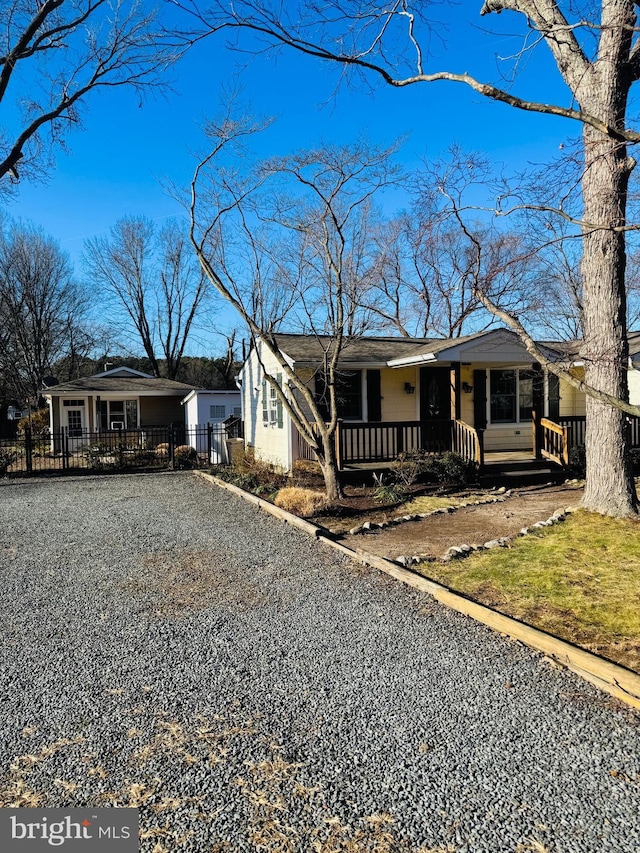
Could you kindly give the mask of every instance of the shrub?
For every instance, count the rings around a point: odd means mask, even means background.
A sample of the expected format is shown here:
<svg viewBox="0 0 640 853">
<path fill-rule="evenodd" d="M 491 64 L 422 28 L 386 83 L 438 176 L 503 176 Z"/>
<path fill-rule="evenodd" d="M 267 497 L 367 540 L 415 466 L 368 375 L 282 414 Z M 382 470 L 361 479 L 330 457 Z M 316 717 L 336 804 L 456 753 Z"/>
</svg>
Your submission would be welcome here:
<svg viewBox="0 0 640 853">
<path fill-rule="evenodd" d="M 160 443 L 155 448 L 155 453 L 158 458 L 166 459 L 169 455 L 169 451 L 170 445 L 167 443 Z"/>
<path fill-rule="evenodd" d="M 306 484 L 313 484 L 323 480 L 322 470 L 318 462 L 309 460 L 299 459 L 293 463 L 291 475 L 292 482 L 296 485 L 304 486 Z"/>
<path fill-rule="evenodd" d="M 195 449 L 189 445 L 180 445 L 175 448 L 174 453 L 174 467 L 178 469 L 185 469 L 192 468 L 197 466 L 197 453 Z"/>
<path fill-rule="evenodd" d="M 32 413 L 30 417 L 28 416 L 21 418 L 18 424 L 18 432 L 21 437 L 24 437 L 26 429 L 30 427 L 32 437 L 45 438 L 49 436 L 49 407 L 44 407 Z"/>
<path fill-rule="evenodd" d="M 229 466 L 215 466 L 210 469 L 211 473 L 223 480 L 258 495 L 273 495 L 280 489 L 290 482 L 289 478 L 273 465 L 260 459 L 255 458 L 250 451 Z"/>
<path fill-rule="evenodd" d="M 8 469 L 17 459 L 18 455 L 15 451 L 5 448 L 0 448 L 0 476 L 6 476 Z"/>
<path fill-rule="evenodd" d="M 458 485 L 464 485 L 476 479 L 476 467 L 473 463 L 464 459 L 460 454 L 452 452 L 445 452 L 440 459 L 440 469 L 439 476 L 440 482 Z"/>
<path fill-rule="evenodd" d="M 586 473 L 586 451 L 584 445 L 581 444 L 572 446 L 569 451 L 569 469 L 574 476 L 580 478 L 584 478 Z"/>
<path fill-rule="evenodd" d="M 295 514 L 302 517 L 310 517 L 326 507 L 327 503 L 326 496 L 322 492 L 296 487 L 286 487 L 279 490 L 274 501 L 275 505 Z"/>
<path fill-rule="evenodd" d="M 406 452 L 399 454 L 397 458 L 391 465 L 391 472 L 396 482 L 408 487 L 422 480 L 428 470 L 429 462 L 429 457 L 423 450 L 415 450 Z"/>
<path fill-rule="evenodd" d="M 386 478 L 384 474 L 374 474 L 374 479 L 375 487 L 373 496 L 377 502 L 384 503 L 398 503 L 402 501 L 406 498 L 406 489 L 401 485 L 393 481 L 393 478 Z"/>
<path fill-rule="evenodd" d="M 447 451 L 441 454 L 430 454 L 424 451 L 418 450 L 404 453 L 399 455 L 396 461 L 392 464 L 391 469 L 395 482 L 405 487 L 409 487 L 417 482 L 459 485 L 465 485 L 476 480 L 477 470 L 474 463 L 467 461 L 458 453 Z"/>
</svg>

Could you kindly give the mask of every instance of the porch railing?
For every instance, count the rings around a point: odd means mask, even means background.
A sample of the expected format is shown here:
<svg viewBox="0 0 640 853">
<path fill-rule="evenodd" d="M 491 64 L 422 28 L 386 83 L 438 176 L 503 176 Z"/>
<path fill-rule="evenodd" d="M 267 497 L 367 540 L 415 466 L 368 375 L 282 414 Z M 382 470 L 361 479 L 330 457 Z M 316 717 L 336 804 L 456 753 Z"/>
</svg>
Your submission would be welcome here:
<svg viewBox="0 0 640 853">
<path fill-rule="evenodd" d="M 420 451 L 437 454 L 452 450 L 459 453 L 466 459 L 479 465 L 483 464 L 483 447 L 481 434 L 464 422 L 448 419 L 428 421 L 412 421 L 364 423 L 360 422 L 339 421 L 335 435 L 337 457 L 340 469 L 347 464 L 368 463 L 384 463 L 392 461 L 405 452 Z M 296 429 L 294 435 L 294 448 L 298 458 L 311 460 L 315 459 L 315 455 Z"/>
<path fill-rule="evenodd" d="M 545 418 L 541 418 L 538 427 L 534 416 L 533 422 L 534 440 L 534 448 L 538 449 L 538 455 L 556 462 L 561 465 L 567 466 L 571 447 L 584 445 L 586 430 L 586 416 L 561 416 L 555 421 Z M 640 448 L 640 417 L 628 416 L 627 421 L 629 428 L 630 448 Z"/>
<path fill-rule="evenodd" d="M 544 458 L 556 462 L 564 467 L 568 467 L 569 456 L 568 427 L 560 425 L 546 418 L 540 418 L 540 455 Z"/>
<path fill-rule="evenodd" d="M 454 420 L 452 423 L 452 450 L 460 455 L 466 460 L 474 463 L 481 467 L 484 465 L 484 443 L 483 439 L 484 435 L 482 430 L 478 431 L 461 420 Z"/>
<path fill-rule="evenodd" d="M 406 421 L 386 423 L 364 423 L 340 422 L 338 429 L 340 456 L 343 464 L 386 462 L 397 458 L 400 453 L 420 450 L 430 453 L 441 453 L 452 449 L 452 421 L 449 419 L 424 422 L 416 421 Z"/>
</svg>

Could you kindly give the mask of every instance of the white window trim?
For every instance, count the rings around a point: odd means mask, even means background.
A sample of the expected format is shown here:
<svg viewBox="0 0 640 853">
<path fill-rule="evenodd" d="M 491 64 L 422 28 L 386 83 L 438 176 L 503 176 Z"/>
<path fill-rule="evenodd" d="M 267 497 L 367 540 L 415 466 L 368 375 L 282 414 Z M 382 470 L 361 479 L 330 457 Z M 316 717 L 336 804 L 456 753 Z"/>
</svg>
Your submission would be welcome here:
<svg viewBox="0 0 640 853">
<path fill-rule="evenodd" d="M 127 425 L 126 429 L 131 430 L 140 428 L 140 419 L 141 409 L 139 396 L 112 396 L 106 397 L 100 394 L 100 403 L 107 403 L 107 410 L 108 414 L 107 421 L 107 429 L 110 429 L 112 421 L 120 420 L 117 412 L 113 417 L 111 410 L 111 403 L 115 401 L 124 403 L 124 413 L 126 417 L 126 403 L 131 400 L 136 402 L 136 425 Z M 94 400 L 94 422 L 96 431 L 101 430 L 101 417 L 97 397 Z"/>
<path fill-rule="evenodd" d="M 486 385 L 487 389 L 486 412 L 487 428 L 492 429 L 508 428 L 523 425 L 530 425 L 533 421 L 529 419 L 520 420 L 520 371 L 531 372 L 531 367 L 494 367 L 486 369 Z M 516 375 L 516 421 L 502 421 L 493 423 L 491 419 L 491 371 L 515 371 Z M 544 411 L 548 412 L 548 387 L 546 378 L 545 376 L 544 393 Z"/>
<path fill-rule="evenodd" d="M 222 403 L 215 404 L 209 404 L 209 420 L 224 420 L 226 417 L 226 404 Z M 214 415 L 213 412 L 214 409 L 222 409 L 222 415 Z"/>
</svg>

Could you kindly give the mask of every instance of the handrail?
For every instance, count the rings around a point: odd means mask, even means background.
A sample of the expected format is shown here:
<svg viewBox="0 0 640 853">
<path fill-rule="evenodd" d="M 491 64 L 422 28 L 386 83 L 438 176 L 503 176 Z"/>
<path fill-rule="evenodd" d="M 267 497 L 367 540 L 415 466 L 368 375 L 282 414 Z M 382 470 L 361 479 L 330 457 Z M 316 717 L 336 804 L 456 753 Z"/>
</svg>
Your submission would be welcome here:
<svg viewBox="0 0 640 853">
<path fill-rule="evenodd" d="M 457 419 L 453 421 L 452 428 L 453 434 L 452 449 L 459 454 L 466 460 L 474 463 L 481 467 L 484 465 L 484 449 L 482 432 L 480 432 L 463 421 Z"/>
<path fill-rule="evenodd" d="M 569 451 L 568 428 L 543 417 L 540 419 L 541 435 L 541 446 L 540 450 L 542 457 L 551 460 L 564 467 L 568 467 L 569 461 Z"/>
</svg>

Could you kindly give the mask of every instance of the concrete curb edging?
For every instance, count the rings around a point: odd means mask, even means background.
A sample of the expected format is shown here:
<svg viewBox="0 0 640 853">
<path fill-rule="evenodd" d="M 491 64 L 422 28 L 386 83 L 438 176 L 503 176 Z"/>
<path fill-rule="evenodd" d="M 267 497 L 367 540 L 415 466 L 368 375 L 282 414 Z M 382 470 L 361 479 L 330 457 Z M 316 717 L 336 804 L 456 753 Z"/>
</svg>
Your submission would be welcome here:
<svg viewBox="0 0 640 853">
<path fill-rule="evenodd" d="M 496 611 L 472 600 L 389 560 L 369 553 L 361 549 L 348 547 L 330 538 L 325 530 L 210 474 L 195 470 L 196 475 L 253 503 L 259 508 L 313 536 L 316 540 L 360 563 L 379 570 L 401 582 L 430 595 L 442 604 L 540 652 L 616 698 L 636 709 L 640 709 L 640 675 L 547 633 Z"/>
</svg>

